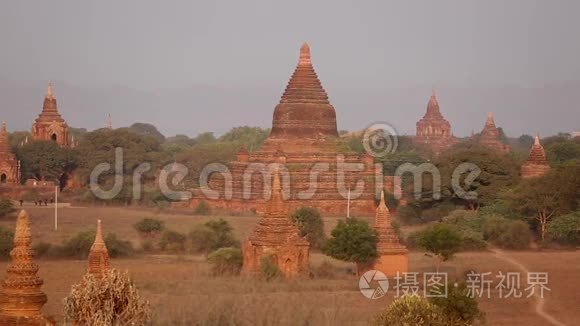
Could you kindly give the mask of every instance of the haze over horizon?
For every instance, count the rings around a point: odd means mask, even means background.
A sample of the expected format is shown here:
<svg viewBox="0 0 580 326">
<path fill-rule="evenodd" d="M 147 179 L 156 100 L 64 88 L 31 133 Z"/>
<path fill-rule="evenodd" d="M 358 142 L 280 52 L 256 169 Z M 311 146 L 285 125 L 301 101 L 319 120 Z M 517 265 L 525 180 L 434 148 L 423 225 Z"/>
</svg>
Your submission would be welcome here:
<svg viewBox="0 0 580 326">
<path fill-rule="evenodd" d="M 539 133 L 543 135 L 580 130 L 580 109 L 576 98 L 580 90 L 580 44 L 576 41 L 580 23 L 576 18 L 580 5 L 577 1 L 463 1 L 369 2 L 339 1 L 310 3 L 306 1 L 280 2 L 262 1 L 194 3 L 187 1 L 158 2 L 150 1 L 98 1 L 79 2 L 69 0 L 35 3 L 12 2 L 0 4 L 0 34 L 3 44 L 0 54 L 0 120 L 6 120 L 11 130 L 28 130 L 41 109 L 47 81 L 52 80 L 61 113 L 70 126 L 92 129 L 104 126 L 107 114 L 111 112 L 115 128 L 138 122 L 152 123 L 168 136 L 180 133 L 192 136 L 203 131 L 223 132 L 233 127 L 244 125 L 270 127 L 273 111 L 297 62 L 299 46 L 306 40 L 311 45 L 314 66 L 337 112 L 339 129 L 359 130 L 376 121 L 388 121 L 404 134 L 414 134 L 416 121 L 423 116 L 433 86 L 437 89 L 442 113 L 451 123 L 455 134 L 461 136 L 480 131 L 488 111 L 493 111 L 498 125 L 510 136 Z"/>
</svg>

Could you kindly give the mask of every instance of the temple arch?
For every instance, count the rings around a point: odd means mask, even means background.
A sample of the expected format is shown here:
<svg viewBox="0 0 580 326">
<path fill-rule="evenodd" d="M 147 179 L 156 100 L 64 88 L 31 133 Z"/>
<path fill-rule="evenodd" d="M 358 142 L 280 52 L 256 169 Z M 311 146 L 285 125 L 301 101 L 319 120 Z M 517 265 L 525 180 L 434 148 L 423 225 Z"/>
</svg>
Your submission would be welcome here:
<svg viewBox="0 0 580 326">
<path fill-rule="evenodd" d="M 56 141 L 55 142 L 57 141 L 57 135 L 56 133 L 52 133 L 51 137 L 50 137 L 52 141 Z"/>
<path fill-rule="evenodd" d="M 7 175 L 4 173 L 3 172 L 0 176 L 0 183 L 6 183 L 7 181 Z"/>
</svg>

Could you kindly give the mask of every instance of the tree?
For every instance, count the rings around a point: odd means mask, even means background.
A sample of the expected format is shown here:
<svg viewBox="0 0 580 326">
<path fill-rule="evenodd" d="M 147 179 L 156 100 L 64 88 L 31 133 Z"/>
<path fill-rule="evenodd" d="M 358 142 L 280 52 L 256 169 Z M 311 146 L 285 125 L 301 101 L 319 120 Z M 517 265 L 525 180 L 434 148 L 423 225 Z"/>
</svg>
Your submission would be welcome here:
<svg viewBox="0 0 580 326">
<path fill-rule="evenodd" d="M 239 241 L 235 238 L 231 225 L 226 221 L 222 219 L 216 220 L 218 221 L 212 220 L 207 222 L 202 225 L 196 225 L 189 234 L 192 248 L 193 251 L 199 253 L 208 253 L 226 247 L 239 247 L 240 245 Z"/>
<path fill-rule="evenodd" d="M 0 217 L 4 217 L 15 212 L 16 210 L 13 203 L 10 199 L 4 198 L 0 198 Z"/>
<path fill-rule="evenodd" d="M 377 315 L 370 324 L 373 326 L 392 326 L 415 325 L 435 326 L 462 325 L 464 324 L 451 322 L 450 318 L 446 318 L 444 311 L 438 306 L 419 296 L 413 295 L 409 296 L 402 296 L 389 305 L 386 310 Z"/>
<path fill-rule="evenodd" d="M 552 165 L 557 165 L 563 163 L 567 161 L 575 160 L 580 160 L 580 143 L 568 140 L 557 142 L 553 143 L 546 147 L 546 152 L 549 160 Z"/>
<path fill-rule="evenodd" d="M 302 207 L 292 212 L 291 218 L 293 222 L 300 230 L 302 236 L 307 238 L 312 248 L 317 249 L 322 249 L 325 241 L 324 224 L 319 211 L 317 209 L 310 207 Z"/>
<path fill-rule="evenodd" d="M 511 156 L 496 153 L 487 149 L 480 148 L 466 149 L 460 148 L 446 153 L 438 158 L 435 163 L 441 174 L 442 186 L 441 194 L 444 199 L 456 201 L 465 205 L 470 209 L 475 209 L 482 205 L 487 205 L 502 197 L 502 192 L 511 189 L 517 185 L 519 170 L 519 166 Z M 473 191 L 477 193 L 477 198 L 466 198 L 460 194 L 458 194 L 453 186 L 453 175 L 455 170 L 463 163 L 471 163 L 478 167 L 482 172 L 467 186 L 464 182 L 467 173 L 462 174 L 457 181 L 464 191 Z"/>
<path fill-rule="evenodd" d="M 479 309 L 477 299 L 470 295 L 466 283 L 453 284 L 449 283 L 446 285 L 447 289 L 447 296 L 430 296 L 429 301 L 439 307 L 442 311 L 444 316 L 449 320 L 449 324 L 456 323 L 460 325 L 472 325 L 477 321 L 485 322 L 484 313 Z M 437 288 L 431 290 L 435 293 L 442 293 L 446 290 L 440 286 Z"/>
<path fill-rule="evenodd" d="M 556 219 L 548 223 L 547 230 L 547 237 L 549 241 L 553 241 L 561 244 L 566 245 L 580 246 L 580 211 L 576 211 L 576 212 L 560 216 Z"/>
<path fill-rule="evenodd" d="M 228 247 L 226 248 L 221 248 L 209 254 L 207 258 L 208 262 L 211 266 L 212 272 L 217 275 L 235 275 L 239 274 L 242 268 L 243 262 L 243 257 L 241 249 L 237 248 Z"/>
<path fill-rule="evenodd" d="M 436 266 L 438 272 L 439 270 L 440 264 L 453 258 L 455 253 L 457 253 L 460 249 L 462 244 L 461 240 L 461 236 L 452 226 L 441 223 L 432 225 L 420 232 L 418 239 L 418 245 L 435 256 L 436 260 Z"/>
<path fill-rule="evenodd" d="M 325 249 L 326 254 L 337 259 L 349 262 L 356 264 L 369 262 L 378 257 L 376 246 L 378 239 L 376 234 L 367 222 L 354 218 L 348 218 L 345 220 L 339 220 L 337 226 L 331 233 L 331 238 L 327 241 Z"/>
<path fill-rule="evenodd" d="M 142 136 L 147 136 L 151 137 L 155 139 L 159 142 L 161 143 L 165 141 L 165 137 L 154 125 L 146 123 L 141 123 L 137 122 L 139 123 L 135 123 L 128 128 L 126 128 L 130 131 Z"/>
<path fill-rule="evenodd" d="M 32 141 L 25 145 L 17 148 L 16 154 L 22 165 L 22 179 L 32 178 L 58 181 L 64 173 L 72 171 L 77 165 L 77 157 L 75 152 L 68 148 L 60 146 L 52 141 Z"/>
<path fill-rule="evenodd" d="M 580 165 L 574 164 L 568 164 L 552 170 L 542 177 L 525 180 L 513 192 L 510 196 L 513 207 L 525 215 L 534 217 L 535 221 L 539 224 L 541 241 L 545 240 L 546 230 L 548 222 L 557 216 L 576 210 L 580 201 Z"/>
</svg>

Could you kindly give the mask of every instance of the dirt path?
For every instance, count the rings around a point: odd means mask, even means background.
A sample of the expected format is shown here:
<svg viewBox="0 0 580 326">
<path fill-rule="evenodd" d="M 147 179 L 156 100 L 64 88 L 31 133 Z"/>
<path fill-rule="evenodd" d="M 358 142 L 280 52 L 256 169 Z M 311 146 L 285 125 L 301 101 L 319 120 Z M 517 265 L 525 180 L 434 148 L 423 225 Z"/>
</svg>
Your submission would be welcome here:
<svg viewBox="0 0 580 326">
<path fill-rule="evenodd" d="M 537 314 L 553 325 L 560 326 L 566 326 L 551 315 L 544 311 L 545 299 L 541 297 L 536 291 L 534 294 L 536 300 L 535 311 Z M 521 263 L 501 250 L 496 248 L 491 250 L 496 257 L 510 263 L 518 268 L 525 273 L 529 273 L 529 269 Z"/>
</svg>

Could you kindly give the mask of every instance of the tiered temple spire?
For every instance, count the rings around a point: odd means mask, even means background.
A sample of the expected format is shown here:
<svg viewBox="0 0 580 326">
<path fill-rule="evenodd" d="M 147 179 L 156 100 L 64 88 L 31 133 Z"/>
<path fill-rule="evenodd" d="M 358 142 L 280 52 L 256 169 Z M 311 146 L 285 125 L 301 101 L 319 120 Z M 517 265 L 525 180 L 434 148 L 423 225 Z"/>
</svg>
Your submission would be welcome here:
<svg viewBox="0 0 580 326">
<path fill-rule="evenodd" d="M 33 252 L 31 248 L 31 235 L 28 216 L 25 211 L 21 211 L 17 217 L 16 228 L 14 236 L 14 246 L 10 254 L 11 258 L 11 262 L 8 266 L 6 276 L 2 283 L 2 287 L 0 291 L 0 325 L 14 325 L 37 326 L 54 325 L 53 321 L 43 315 L 41 310 L 43 306 L 47 301 L 47 296 L 40 290 L 43 282 L 37 275 L 38 269 L 38 265 L 33 262 Z"/>
<path fill-rule="evenodd" d="M 522 166 L 521 170 L 521 174 L 522 178 L 529 178 L 542 176 L 550 170 L 549 164 L 546 158 L 546 155 L 543 147 L 540 142 L 540 139 L 538 135 L 535 135 L 534 143 L 531 148 L 527 159 Z"/>
<path fill-rule="evenodd" d="M 68 126 L 58 111 L 56 99 L 54 95 L 52 84 L 49 82 L 43 104 L 42 110 L 38 117 L 33 124 L 32 129 L 32 136 L 34 140 L 47 141 L 54 141 L 63 146 L 69 145 Z"/>
<path fill-rule="evenodd" d="M 440 111 L 439 105 L 436 94 L 435 89 L 433 89 L 427 107 L 425 115 L 416 123 L 416 133 L 415 142 L 428 147 L 436 154 L 443 152 L 457 142 L 451 131 L 451 125 L 443 116 Z"/>
<path fill-rule="evenodd" d="M 110 268 L 110 260 L 107 248 L 103 238 L 102 229 L 102 224 L 100 218 L 97 222 L 97 228 L 94 242 L 90 250 L 88 257 L 88 267 L 87 272 L 94 275 L 98 279 L 102 278 L 105 274 Z"/>
<path fill-rule="evenodd" d="M 479 143 L 480 145 L 499 152 L 507 152 L 511 151 L 510 147 L 502 142 L 500 138 L 500 134 L 498 129 L 495 124 L 494 117 L 492 112 L 488 112 L 485 125 L 479 137 Z"/>
<path fill-rule="evenodd" d="M 20 181 L 20 166 L 19 162 L 16 157 L 11 151 L 9 140 L 9 135 L 7 129 L 6 123 L 2 121 L 2 126 L 0 130 L 0 184 L 18 184 Z"/>
</svg>

